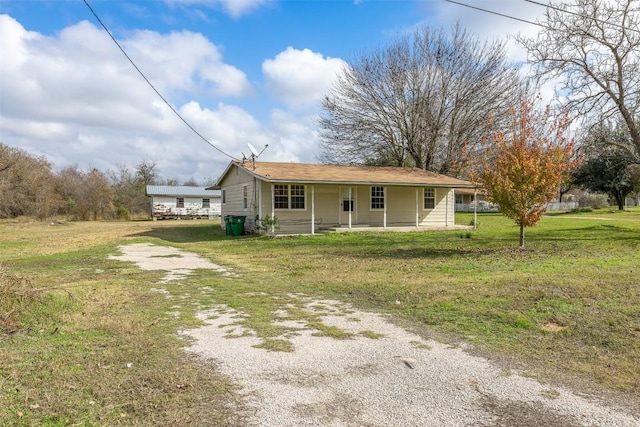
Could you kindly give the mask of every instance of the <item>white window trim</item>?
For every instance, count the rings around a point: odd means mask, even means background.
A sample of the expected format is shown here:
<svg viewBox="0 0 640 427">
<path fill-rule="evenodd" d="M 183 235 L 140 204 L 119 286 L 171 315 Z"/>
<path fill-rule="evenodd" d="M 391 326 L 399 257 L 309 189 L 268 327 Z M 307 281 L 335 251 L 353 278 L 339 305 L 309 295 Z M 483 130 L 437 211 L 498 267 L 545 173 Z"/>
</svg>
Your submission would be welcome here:
<svg viewBox="0 0 640 427">
<path fill-rule="evenodd" d="M 242 187 L 242 209 L 246 211 L 249 207 L 249 199 L 248 186 L 249 185 L 245 184 Z"/>
<path fill-rule="evenodd" d="M 437 189 L 434 187 L 424 187 L 422 193 L 422 207 L 423 211 L 431 211 L 435 210 L 437 205 L 436 203 Z M 427 208 L 425 207 L 426 203 L 426 190 L 429 189 L 433 190 L 433 208 Z"/>
<path fill-rule="evenodd" d="M 308 201 L 307 196 L 308 192 L 307 189 L 307 185 L 301 184 L 297 184 L 274 184 L 274 202 L 273 200 L 274 205 L 273 207 L 275 211 L 289 211 L 304 212 L 308 210 Z M 292 197 L 291 190 L 291 185 L 299 185 L 303 187 L 304 191 L 304 208 L 292 208 L 291 197 Z M 275 185 L 282 185 L 287 187 L 287 195 L 288 201 L 287 208 L 279 208 L 275 207 Z"/>
<path fill-rule="evenodd" d="M 369 209 L 370 211 L 381 212 L 385 211 L 386 203 L 387 203 L 386 192 L 386 187 L 382 186 L 370 186 L 369 191 Z M 372 208 L 372 200 L 373 202 L 372 189 L 375 188 L 382 188 L 383 194 L 382 192 L 383 206 L 382 208 Z"/>
</svg>

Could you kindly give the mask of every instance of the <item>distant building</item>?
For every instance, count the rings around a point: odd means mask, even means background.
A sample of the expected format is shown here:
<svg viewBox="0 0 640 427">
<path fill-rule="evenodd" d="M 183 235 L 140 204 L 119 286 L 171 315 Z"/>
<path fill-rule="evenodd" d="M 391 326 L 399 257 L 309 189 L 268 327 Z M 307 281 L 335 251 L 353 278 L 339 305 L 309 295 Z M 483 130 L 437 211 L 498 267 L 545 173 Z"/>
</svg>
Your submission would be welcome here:
<svg viewBox="0 0 640 427">
<path fill-rule="evenodd" d="M 146 195 L 151 198 L 150 205 L 150 214 L 153 219 L 205 218 L 221 217 L 221 190 L 208 190 L 204 187 L 179 186 L 157 185 L 150 185 L 146 187 Z"/>
</svg>

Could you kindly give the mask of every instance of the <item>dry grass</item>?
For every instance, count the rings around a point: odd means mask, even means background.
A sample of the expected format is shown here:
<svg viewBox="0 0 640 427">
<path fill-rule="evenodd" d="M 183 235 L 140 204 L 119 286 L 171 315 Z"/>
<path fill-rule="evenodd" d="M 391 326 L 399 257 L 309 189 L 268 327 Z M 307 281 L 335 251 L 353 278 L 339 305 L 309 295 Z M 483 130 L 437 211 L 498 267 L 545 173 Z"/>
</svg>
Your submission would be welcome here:
<svg viewBox="0 0 640 427">
<path fill-rule="evenodd" d="M 7 273 L 5 268 L 0 263 L 0 300 L 2 303 L 0 306 L 0 334 L 10 334 L 16 332 L 20 327 L 20 318 L 21 314 L 28 310 L 30 306 L 38 298 L 40 291 L 32 286 L 29 279 Z"/>
<path fill-rule="evenodd" d="M 480 219 L 481 228 L 466 239 L 454 232 L 418 233 L 355 233 L 270 239 L 249 237 L 216 243 L 192 241 L 185 246 L 244 271 L 248 289 L 259 289 L 275 298 L 297 292 L 351 302 L 358 307 L 392 313 L 425 333 L 470 341 L 480 348 L 510 360 L 533 375 L 572 380 L 597 389 L 603 387 L 627 393 L 640 403 L 640 341 L 638 335 L 640 323 L 640 209 L 620 213 L 605 211 L 583 214 L 560 214 L 544 218 L 538 227 L 526 229 L 526 249 L 517 249 L 518 228 L 499 215 L 483 215 Z M 219 300 L 253 313 L 261 312 L 264 301 L 237 300 L 230 289 L 217 289 Z M 457 222 L 468 223 L 471 217 L 461 215 Z"/>
<path fill-rule="evenodd" d="M 52 225 L 40 223 L 5 223 L 1 225 L 3 253 L 8 260 L 1 275 L 0 302 L 3 331 L 0 341 L 0 426 L 37 425 L 52 426 L 73 425 L 102 426 L 125 425 L 147 426 L 170 425 L 237 425 L 240 421 L 236 413 L 243 405 L 235 397 L 233 385 L 217 374 L 214 366 L 208 366 L 182 352 L 184 341 L 175 334 L 184 323 L 168 315 L 170 303 L 163 296 L 148 290 L 160 276 L 106 258 L 117 244 L 138 239 L 135 235 L 150 230 L 152 222 L 106 223 L 68 223 Z"/>
<path fill-rule="evenodd" d="M 343 300 L 361 308 L 391 313 L 421 334 L 471 341 L 480 349 L 511 359 L 530 374 L 548 378 L 576 379 L 599 389 L 620 391 L 640 403 L 640 285 L 640 210 L 622 213 L 608 211 L 545 217 L 538 228 L 527 229 L 526 250 L 517 250 L 517 228 L 497 214 L 480 217 L 480 229 L 469 236 L 449 232 L 337 234 L 270 239 L 259 237 L 228 238 L 210 221 L 152 221 L 69 223 L 0 222 L 0 248 L 7 277 L 25 279 L 19 287 L 13 278 L 11 289 L 40 289 L 33 297 L 25 290 L 15 293 L 28 296 L 16 310 L 0 299 L 0 312 L 11 313 L 11 334 L 0 335 L 0 425 L 97 425 L 242 424 L 235 415 L 242 406 L 229 382 L 215 374 L 215 367 L 205 367 L 184 355 L 176 330 L 198 324 L 194 317 L 196 310 L 222 303 L 251 315 L 238 321 L 257 332 L 271 351 L 290 351 L 284 329 L 273 324 L 280 310 L 286 309 L 289 320 L 315 321 L 292 294 Z M 243 274 L 243 280 L 222 279 L 214 272 L 200 272 L 179 284 L 165 286 L 173 300 L 149 291 L 160 278 L 160 274 L 140 271 L 135 266 L 107 259 L 121 243 L 148 242 L 191 250 Z M 341 337 L 338 330 L 322 330 L 326 335 Z M 469 223 L 470 216 L 459 216 L 457 223 Z"/>
</svg>

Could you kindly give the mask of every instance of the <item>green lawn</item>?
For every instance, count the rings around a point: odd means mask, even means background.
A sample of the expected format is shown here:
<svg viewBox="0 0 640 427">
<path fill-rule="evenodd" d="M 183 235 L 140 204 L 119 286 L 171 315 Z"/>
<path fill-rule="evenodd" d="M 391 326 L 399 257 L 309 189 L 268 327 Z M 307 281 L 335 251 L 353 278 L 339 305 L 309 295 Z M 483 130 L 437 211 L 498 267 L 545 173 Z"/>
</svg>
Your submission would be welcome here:
<svg viewBox="0 0 640 427">
<path fill-rule="evenodd" d="M 525 250 L 518 249 L 518 228 L 499 214 L 479 215 L 479 229 L 471 232 L 354 233 L 270 238 L 258 236 L 228 238 L 214 221 L 153 221 L 50 224 L 12 221 L 0 222 L 0 246 L 5 280 L 0 282 L 0 325 L 5 329 L 0 339 L 0 420 L 9 420 L 7 425 L 162 425 L 187 420 L 197 426 L 203 412 L 222 425 L 232 419 L 236 399 L 232 384 L 185 356 L 175 332 L 185 326 L 197 325 L 196 309 L 223 303 L 251 314 L 243 321 L 256 330 L 266 347 L 275 351 L 291 351 L 282 328 L 272 324 L 275 310 L 288 304 L 290 314 L 315 322 L 308 313 L 294 308 L 301 302 L 290 295 L 296 293 L 341 299 L 361 308 L 387 312 L 418 333 L 454 343 L 461 339 L 542 379 L 562 378 L 580 385 L 622 392 L 640 401 L 640 209 L 625 211 L 546 215 L 537 227 L 526 229 Z M 164 285 L 174 300 L 150 291 L 162 274 L 139 271 L 134 265 L 106 259 L 121 243 L 147 242 L 190 250 L 243 274 L 243 279 L 226 279 L 210 271 L 200 271 L 180 285 Z M 339 339 L 349 339 L 339 330 L 326 328 L 321 332 Z M 457 223 L 468 224 L 473 216 L 458 213 Z M 199 292 L 210 287 L 214 292 Z"/>
</svg>

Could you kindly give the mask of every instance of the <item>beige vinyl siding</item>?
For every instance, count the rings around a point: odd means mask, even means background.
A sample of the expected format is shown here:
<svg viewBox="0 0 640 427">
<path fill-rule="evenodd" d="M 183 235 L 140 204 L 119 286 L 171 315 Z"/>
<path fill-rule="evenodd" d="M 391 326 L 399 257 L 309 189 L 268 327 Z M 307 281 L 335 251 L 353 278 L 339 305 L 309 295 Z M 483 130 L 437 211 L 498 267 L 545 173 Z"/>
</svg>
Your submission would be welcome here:
<svg viewBox="0 0 640 427">
<path fill-rule="evenodd" d="M 411 187 L 387 186 L 386 191 L 386 223 L 387 227 L 400 226 L 416 226 L 416 188 L 418 189 L 418 221 L 421 226 L 442 226 L 454 224 L 454 197 L 453 190 L 448 188 L 435 188 L 435 208 L 424 210 L 424 198 L 423 187 Z M 356 191 L 354 186 L 354 193 L 356 193 L 357 213 L 352 219 L 356 225 L 355 217 L 357 216 L 357 223 L 380 227 L 384 225 L 384 210 L 371 210 L 371 186 L 358 186 Z M 447 211 L 447 194 L 449 194 L 448 202 L 449 207 Z M 342 223 L 346 223 L 345 214 Z"/>
<path fill-rule="evenodd" d="M 339 217 L 342 207 L 342 203 L 338 186 L 320 185 L 315 185 L 315 209 L 316 227 L 321 229 L 334 227 L 339 224 Z M 311 212 L 311 206 L 309 203 L 309 212 Z"/>
<path fill-rule="evenodd" d="M 454 190 L 447 188 L 435 188 L 435 207 L 431 210 L 423 208 L 424 204 L 424 195 L 421 187 L 419 195 L 420 201 L 419 199 L 421 215 L 420 225 L 429 226 L 437 226 L 454 225 Z"/>
<path fill-rule="evenodd" d="M 387 226 L 415 226 L 416 222 L 416 189 L 413 187 L 387 187 Z M 420 189 L 419 193 L 419 197 L 422 197 L 422 192 Z M 419 207 L 421 207 L 421 202 Z"/>
<path fill-rule="evenodd" d="M 372 226 L 382 226 L 384 214 L 384 210 L 371 210 L 371 186 L 353 186 L 354 190 L 357 209 L 358 224 L 368 224 Z"/>
<path fill-rule="evenodd" d="M 338 225 L 338 219 L 340 204 L 341 203 L 337 186 L 325 185 L 314 185 L 312 190 L 312 185 L 307 184 L 305 187 L 305 210 L 287 209 L 276 209 L 274 213 L 277 218 L 280 228 L 277 232 L 284 234 L 311 233 L 312 203 L 312 195 L 315 194 L 315 230 L 317 231 Z M 260 182 L 260 189 L 262 193 L 261 207 L 263 218 L 272 214 L 272 195 L 271 183 L 265 182 Z"/>
<path fill-rule="evenodd" d="M 226 215 L 241 216 L 246 216 L 245 225 L 245 230 L 252 231 L 254 224 L 254 219 L 257 214 L 257 203 L 255 203 L 256 193 L 255 191 L 254 178 L 246 172 L 236 167 L 235 171 L 231 171 L 225 177 L 220 186 L 226 193 L 226 202 L 221 207 L 222 223 L 224 227 L 224 218 Z M 247 186 L 248 203 L 247 208 L 243 208 L 243 186 Z"/>
<path fill-rule="evenodd" d="M 393 226 L 415 226 L 416 219 L 415 187 L 385 186 L 386 210 L 386 225 L 390 227 Z M 371 186 L 358 186 L 357 195 L 358 223 L 365 224 L 376 227 L 380 227 L 384 225 L 384 209 L 371 209 Z"/>
</svg>

